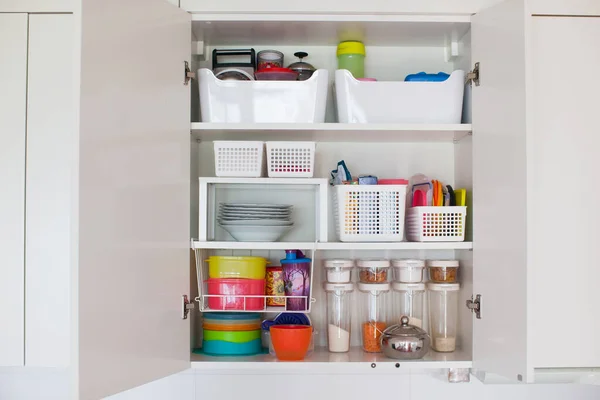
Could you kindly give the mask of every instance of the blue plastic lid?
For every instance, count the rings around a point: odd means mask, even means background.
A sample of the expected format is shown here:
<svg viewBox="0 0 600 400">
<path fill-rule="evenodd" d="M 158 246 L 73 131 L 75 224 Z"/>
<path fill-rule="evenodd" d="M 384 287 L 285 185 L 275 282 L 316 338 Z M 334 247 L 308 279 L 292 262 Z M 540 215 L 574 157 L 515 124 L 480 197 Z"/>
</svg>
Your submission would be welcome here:
<svg viewBox="0 0 600 400">
<path fill-rule="evenodd" d="M 271 326 L 276 325 L 289 325 L 287 324 L 296 325 L 305 325 L 310 326 L 311 322 L 309 318 L 306 314 L 300 313 L 284 313 L 279 314 L 274 320 L 266 320 L 262 322 L 261 326 L 263 330 L 269 330 Z"/>
<path fill-rule="evenodd" d="M 286 250 L 286 258 L 279 261 L 283 264 L 310 263 L 311 259 L 305 257 L 301 250 Z"/>
<path fill-rule="evenodd" d="M 205 319 L 230 321 L 233 320 L 241 320 L 256 319 L 260 319 L 260 314 L 258 313 L 229 312 L 223 313 L 206 312 L 203 315 Z"/>
<path fill-rule="evenodd" d="M 418 82 L 442 82 L 447 80 L 451 76 L 446 73 L 440 72 L 436 74 L 429 74 L 424 72 L 420 72 L 416 74 L 411 74 L 406 77 L 404 81 L 411 82 L 409 81 Z"/>
</svg>

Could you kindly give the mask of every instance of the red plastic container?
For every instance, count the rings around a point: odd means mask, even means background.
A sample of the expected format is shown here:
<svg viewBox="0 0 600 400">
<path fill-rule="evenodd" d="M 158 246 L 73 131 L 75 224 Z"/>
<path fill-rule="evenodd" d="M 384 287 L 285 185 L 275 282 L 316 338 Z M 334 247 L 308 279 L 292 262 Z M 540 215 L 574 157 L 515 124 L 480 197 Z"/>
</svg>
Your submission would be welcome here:
<svg viewBox="0 0 600 400">
<path fill-rule="evenodd" d="M 226 297 L 208 297 L 208 307 L 213 310 L 261 310 L 265 308 L 265 301 L 264 297 L 253 298 L 243 296 L 248 295 L 256 295 L 265 296 L 265 280 L 224 278 L 222 279 L 207 279 L 207 289 L 209 295 L 223 295 Z"/>
</svg>

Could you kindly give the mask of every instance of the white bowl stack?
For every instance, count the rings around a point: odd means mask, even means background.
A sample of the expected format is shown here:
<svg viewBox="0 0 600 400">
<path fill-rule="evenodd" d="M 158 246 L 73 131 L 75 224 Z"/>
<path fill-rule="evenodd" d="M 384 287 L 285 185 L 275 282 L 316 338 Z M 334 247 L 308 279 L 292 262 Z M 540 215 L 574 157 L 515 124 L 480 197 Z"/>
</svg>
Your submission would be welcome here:
<svg viewBox="0 0 600 400">
<path fill-rule="evenodd" d="M 233 203 L 221 203 L 219 207 L 218 223 L 225 230 L 237 241 L 250 242 L 273 242 L 277 241 L 292 228 L 294 224 L 291 217 L 293 205 L 277 204 Z"/>
</svg>

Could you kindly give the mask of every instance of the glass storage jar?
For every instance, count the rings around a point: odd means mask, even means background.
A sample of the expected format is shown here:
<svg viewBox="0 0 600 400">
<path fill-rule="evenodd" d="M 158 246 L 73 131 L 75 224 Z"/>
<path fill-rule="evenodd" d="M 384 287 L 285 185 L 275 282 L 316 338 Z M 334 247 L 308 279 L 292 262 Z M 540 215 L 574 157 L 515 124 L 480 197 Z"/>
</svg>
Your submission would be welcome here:
<svg viewBox="0 0 600 400">
<path fill-rule="evenodd" d="M 332 283 L 324 283 L 324 289 L 326 293 L 327 301 L 327 340 L 329 352 L 338 353 L 348 352 L 350 348 L 351 322 L 352 296 L 355 286 L 351 283 L 344 283 L 340 284 Z"/>
<path fill-rule="evenodd" d="M 457 276 L 458 272 L 459 264 L 458 260 L 428 260 L 427 264 L 429 272 L 430 281 L 436 283 L 453 283 L 457 282 Z"/>
<path fill-rule="evenodd" d="M 425 265 L 425 260 L 409 259 L 401 259 L 399 260 L 392 260 L 393 272 L 394 277 L 393 278 L 395 282 L 410 283 L 419 283 L 423 281 L 423 273 Z"/>
<path fill-rule="evenodd" d="M 401 322 L 403 316 L 407 316 L 409 320 L 408 324 L 422 328 L 423 328 L 424 309 L 425 283 L 401 283 L 395 282 L 391 285 L 393 290 L 392 295 L 393 304 L 392 305 L 392 314 L 391 323 L 397 324 Z"/>
<path fill-rule="evenodd" d="M 354 261 L 345 259 L 333 259 L 331 260 L 325 260 L 324 264 L 324 268 L 326 273 L 326 281 L 329 283 L 351 283 L 352 271 L 354 267 Z"/>
<path fill-rule="evenodd" d="M 388 322 L 388 301 L 387 297 L 390 287 L 390 283 L 358 283 L 357 286 L 360 293 L 360 313 L 361 337 L 362 347 L 364 351 L 372 353 L 378 353 L 382 351 L 380 342 L 383 331 L 387 328 Z"/>
<path fill-rule="evenodd" d="M 383 259 L 365 259 L 363 260 L 358 260 L 356 264 L 358 268 L 359 274 L 359 279 L 361 283 L 387 283 L 388 279 L 388 272 L 390 265 L 390 261 Z"/>
<path fill-rule="evenodd" d="M 427 287 L 429 296 L 429 331 L 431 339 L 431 347 L 438 352 L 453 352 L 456 348 L 457 329 L 458 307 L 458 298 L 460 287 L 459 283 L 443 284 L 429 283 Z"/>
</svg>

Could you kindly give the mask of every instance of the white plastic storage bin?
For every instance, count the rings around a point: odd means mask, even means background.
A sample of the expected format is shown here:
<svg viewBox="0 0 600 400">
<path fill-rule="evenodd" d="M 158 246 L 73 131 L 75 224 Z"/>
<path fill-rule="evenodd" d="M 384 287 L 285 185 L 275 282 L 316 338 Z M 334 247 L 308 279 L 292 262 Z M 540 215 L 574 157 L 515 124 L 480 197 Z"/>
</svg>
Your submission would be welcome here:
<svg viewBox="0 0 600 400">
<path fill-rule="evenodd" d="M 217 177 L 261 177 L 263 172 L 264 158 L 264 142 L 260 141 L 214 141 L 215 173 Z"/>
<path fill-rule="evenodd" d="M 446 81 L 440 82 L 366 82 L 356 80 L 348 70 L 336 70 L 335 75 L 335 89 L 338 118 L 340 123 L 436 123 L 461 124 L 464 88 L 465 84 L 465 72 L 460 70 L 454 71 Z"/>
<path fill-rule="evenodd" d="M 314 171 L 316 142 L 266 142 L 268 166 L 268 177 L 313 177 Z"/>
<path fill-rule="evenodd" d="M 336 217 L 336 231 L 341 242 L 357 242 L 361 241 L 370 242 L 398 242 L 403 240 L 404 232 L 405 203 L 407 185 L 339 185 L 335 187 L 334 204 L 334 210 Z"/>
<path fill-rule="evenodd" d="M 464 241 L 465 235 L 465 224 L 467 211 L 467 207 L 461 207 L 457 206 L 449 207 L 416 207 L 408 209 L 406 221 L 407 229 L 407 238 L 409 241 L 424 242 L 457 242 Z"/>
<path fill-rule="evenodd" d="M 306 81 L 246 81 L 218 80 L 210 69 L 199 69 L 198 74 L 202 122 L 224 123 L 324 123 L 328 85 L 328 70 L 318 70 Z"/>
</svg>

